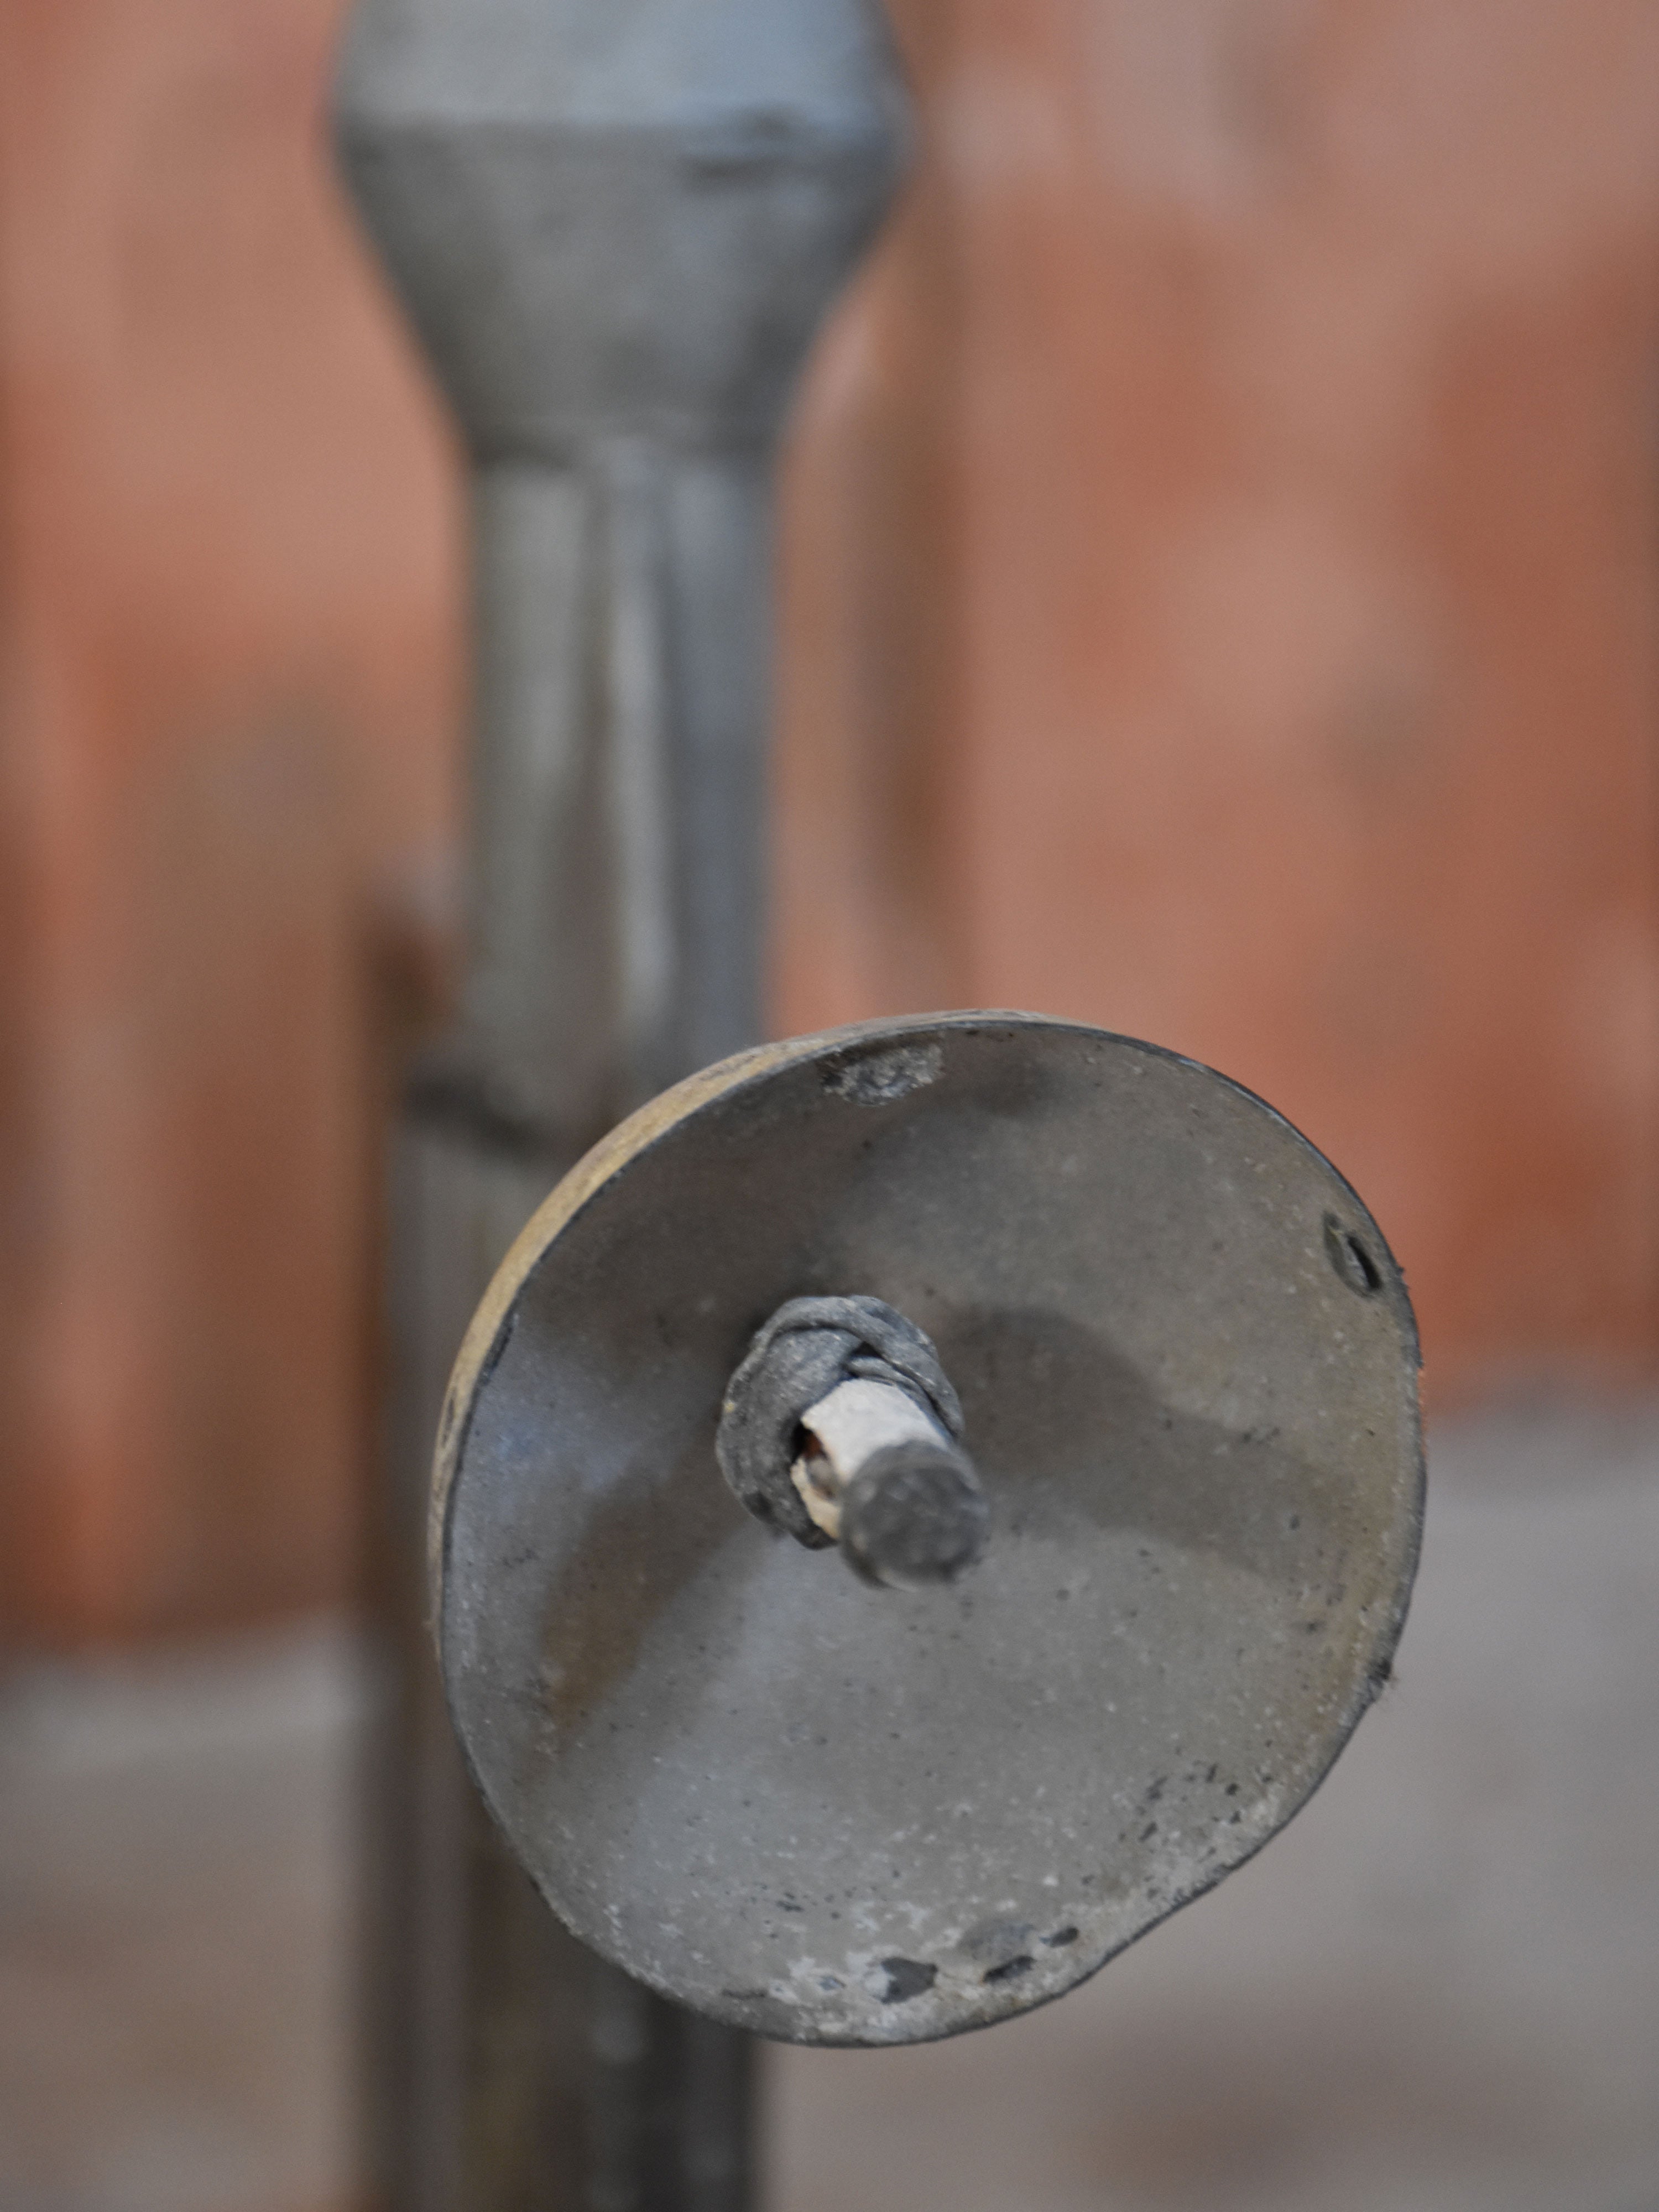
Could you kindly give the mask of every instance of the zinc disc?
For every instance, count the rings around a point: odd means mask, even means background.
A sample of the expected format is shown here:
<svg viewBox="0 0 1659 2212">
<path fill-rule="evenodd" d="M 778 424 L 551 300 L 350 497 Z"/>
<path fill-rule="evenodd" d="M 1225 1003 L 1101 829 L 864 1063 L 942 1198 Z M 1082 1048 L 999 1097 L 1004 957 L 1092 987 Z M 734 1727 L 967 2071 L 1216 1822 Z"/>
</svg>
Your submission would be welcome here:
<svg viewBox="0 0 1659 2212">
<path fill-rule="evenodd" d="M 650 1986 L 728 2024 L 798 2042 L 886 2045 L 986 2025 L 1057 1996 L 1253 1853 L 1308 1799 L 1387 1676 L 1415 1570 L 1423 1491 L 1416 1333 L 1402 1278 L 1364 1206 L 1323 1156 L 1261 1100 L 1196 1062 L 1091 1027 L 988 1012 L 867 1025 L 759 1048 L 684 1082 L 625 1122 L 563 1181 L 528 1225 L 491 1286 L 458 1360 L 440 1438 L 432 1527 L 437 1635 L 453 1716 L 472 1772 L 520 1861 L 572 1931 Z M 726 1386 L 758 1328 L 790 1298 L 875 1296 L 925 1329 L 955 1387 L 991 1514 L 983 1558 L 948 1588 L 882 1589 L 748 1516 L 720 1475 L 714 1442 Z"/>
</svg>

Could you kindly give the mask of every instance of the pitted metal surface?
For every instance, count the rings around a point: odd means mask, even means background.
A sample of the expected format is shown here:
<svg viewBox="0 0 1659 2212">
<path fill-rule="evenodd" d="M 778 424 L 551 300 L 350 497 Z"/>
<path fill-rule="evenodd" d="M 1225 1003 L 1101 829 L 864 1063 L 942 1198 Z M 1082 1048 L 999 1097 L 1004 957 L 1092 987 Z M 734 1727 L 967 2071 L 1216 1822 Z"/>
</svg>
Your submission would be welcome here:
<svg viewBox="0 0 1659 2212">
<path fill-rule="evenodd" d="M 1313 1790 L 1386 1676 L 1415 1565 L 1422 1489 L 1415 1334 L 1403 1285 L 1376 1224 L 1336 1170 L 1261 1102 L 1194 1062 L 1080 1026 L 999 1012 L 927 1018 L 763 1048 L 692 1079 L 617 1130 L 550 1198 L 514 1247 L 463 1349 L 444 1422 L 434 1515 L 437 1626 L 453 1717 L 475 1774 L 520 1859 L 573 1930 L 648 1984 L 726 2021 L 794 2041 L 872 2044 L 918 2040 L 994 2021 L 1057 1995 L 1258 1848 Z M 757 1328 L 782 1303 L 855 1284 L 924 1328 L 957 1389 L 993 1510 L 989 1544 L 971 1576 L 944 1589 L 876 1589 L 747 1516 L 719 1475 L 714 1442 L 724 1386 Z"/>
</svg>

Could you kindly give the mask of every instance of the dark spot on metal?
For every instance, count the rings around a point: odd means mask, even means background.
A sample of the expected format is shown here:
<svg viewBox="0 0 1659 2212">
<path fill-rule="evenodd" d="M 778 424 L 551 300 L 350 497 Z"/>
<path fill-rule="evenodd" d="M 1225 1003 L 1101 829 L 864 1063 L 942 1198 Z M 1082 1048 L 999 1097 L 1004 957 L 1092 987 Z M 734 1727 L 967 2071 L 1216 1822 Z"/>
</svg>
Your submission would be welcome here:
<svg viewBox="0 0 1659 2212">
<path fill-rule="evenodd" d="M 984 1984 L 997 1984 L 1013 1980 L 1030 1968 L 1034 1961 L 1030 1954 L 1021 1954 L 988 1971 L 981 1976 Z"/>
<path fill-rule="evenodd" d="M 1042 1939 L 1044 1948 L 1065 1948 L 1078 1941 L 1079 1931 L 1076 1926 L 1067 1924 Z"/>
<path fill-rule="evenodd" d="M 881 1994 L 881 2001 L 885 2003 L 903 2002 L 930 1991 L 936 1981 L 938 1968 L 933 1964 L 893 1956 L 883 1960 L 880 1964 L 888 1978 L 886 1985 Z"/>
</svg>

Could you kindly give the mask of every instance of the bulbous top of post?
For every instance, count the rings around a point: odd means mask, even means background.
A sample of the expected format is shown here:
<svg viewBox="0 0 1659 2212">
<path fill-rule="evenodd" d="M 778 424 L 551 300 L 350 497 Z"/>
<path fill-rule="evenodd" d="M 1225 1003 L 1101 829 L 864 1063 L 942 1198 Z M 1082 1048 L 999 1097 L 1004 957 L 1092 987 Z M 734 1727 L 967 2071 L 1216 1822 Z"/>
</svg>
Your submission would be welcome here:
<svg viewBox="0 0 1659 2212">
<path fill-rule="evenodd" d="M 865 0 L 361 0 L 347 43 L 337 106 L 341 146 L 356 195 L 477 453 L 562 457 L 598 434 L 644 430 L 688 445 L 748 444 L 770 435 L 815 325 L 885 208 L 902 157 L 902 108 L 896 71 L 879 22 Z"/>
</svg>

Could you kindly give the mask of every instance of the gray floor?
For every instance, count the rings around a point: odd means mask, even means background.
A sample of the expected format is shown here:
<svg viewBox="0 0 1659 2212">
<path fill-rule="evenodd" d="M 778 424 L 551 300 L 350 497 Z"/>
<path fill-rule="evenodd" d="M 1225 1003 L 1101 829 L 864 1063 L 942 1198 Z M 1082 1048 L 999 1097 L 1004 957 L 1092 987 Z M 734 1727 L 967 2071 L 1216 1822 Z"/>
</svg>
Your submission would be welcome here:
<svg viewBox="0 0 1659 2212">
<path fill-rule="evenodd" d="M 1316 1802 L 1264 1855 L 1058 2007 L 984 2036 L 897 2054 L 775 2052 L 769 2070 L 769 2212 L 946 2207 L 956 2212 L 1659 2212 L 1659 1407 L 1474 1422 L 1436 1437 L 1429 1542 L 1397 1679 Z M 133 1664 L 16 1671 L 0 1691 L 0 2212 L 320 2212 L 345 2204 L 351 2184 L 349 1962 L 352 1748 L 367 1705 L 346 1637 L 324 1624 L 267 1640 Z"/>
<path fill-rule="evenodd" d="M 350 1639 L 327 1625 L 273 1638 L 137 1663 L 15 1672 L 0 1708 L 0 2212 L 330 2212 L 345 2203 L 353 2160 L 350 1913 L 355 1757 L 364 1702 Z"/>
</svg>

